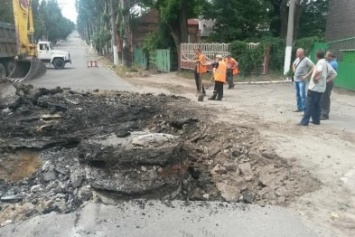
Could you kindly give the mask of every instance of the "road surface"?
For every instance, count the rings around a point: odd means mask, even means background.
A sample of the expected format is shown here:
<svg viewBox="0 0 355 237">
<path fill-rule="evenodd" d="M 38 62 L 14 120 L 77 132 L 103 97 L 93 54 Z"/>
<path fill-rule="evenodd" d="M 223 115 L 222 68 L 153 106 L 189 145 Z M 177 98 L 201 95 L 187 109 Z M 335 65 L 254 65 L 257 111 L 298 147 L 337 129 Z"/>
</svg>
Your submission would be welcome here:
<svg viewBox="0 0 355 237">
<path fill-rule="evenodd" d="M 91 60 L 97 59 L 85 45 L 81 39 L 77 38 L 68 38 L 70 40 L 60 43 L 58 49 L 61 50 L 67 50 L 71 53 L 72 64 L 66 64 L 65 68 L 61 70 L 54 69 L 52 65 L 47 65 L 47 72 L 43 77 L 26 82 L 37 87 L 53 88 L 58 86 L 66 88 L 69 87 L 76 90 L 92 90 L 96 89 L 119 90 L 130 91 L 134 90 L 134 87 L 120 78 L 112 71 L 104 67 L 100 63 L 99 68 L 95 67 L 87 68 L 87 62 Z"/>
<path fill-rule="evenodd" d="M 308 222 L 303 222 L 301 217 L 290 209 L 276 206 L 264 207 L 253 205 L 242 206 L 238 204 L 232 205 L 224 203 L 191 202 L 188 206 L 185 202 L 175 201 L 168 205 L 163 201 L 153 200 L 142 207 L 141 203 L 135 201 L 118 203 L 114 205 L 107 205 L 91 201 L 85 204 L 83 209 L 74 213 L 64 214 L 52 213 L 35 217 L 23 222 L 8 224 L 0 229 L 0 237 L 49 237 L 98 237 L 105 236 L 144 237 L 148 236 L 157 237 L 175 236 L 180 237 L 215 237 L 253 236 L 294 237 L 335 236 Z M 135 91 L 139 90 L 134 86 L 123 80 L 109 70 L 103 67 L 95 68 L 87 68 L 86 62 L 92 58 L 88 49 L 79 38 L 71 38 L 62 44 L 62 48 L 70 51 L 73 63 L 62 70 L 49 69 L 44 77 L 30 81 L 33 86 L 51 88 L 58 86 L 81 90 L 106 89 Z"/>
</svg>

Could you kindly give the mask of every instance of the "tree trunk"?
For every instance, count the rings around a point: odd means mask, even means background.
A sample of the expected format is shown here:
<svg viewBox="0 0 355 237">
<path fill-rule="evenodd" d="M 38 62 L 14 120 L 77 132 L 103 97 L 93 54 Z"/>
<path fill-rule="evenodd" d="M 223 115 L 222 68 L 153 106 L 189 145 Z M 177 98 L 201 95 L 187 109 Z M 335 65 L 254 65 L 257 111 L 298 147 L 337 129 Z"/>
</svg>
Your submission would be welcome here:
<svg viewBox="0 0 355 237">
<path fill-rule="evenodd" d="M 111 22 L 112 36 L 111 41 L 113 52 L 112 50 L 113 56 L 113 61 L 116 66 L 119 64 L 118 59 L 117 41 L 117 34 L 116 17 L 117 17 L 116 14 L 117 5 L 114 0 L 112 0 L 110 1 L 111 9 Z"/>
<path fill-rule="evenodd" d="M 121 0 L 121 4 L 123 16 L 123 26 L 124 30 L 123 43 L 123 65 L 129 67 L 131 67 L 132 63 L 131 48 L 131 42 L 130 37 L 131 39 L 130 19 L 130 0 Z"/>
<path fill-rule="evenodd" d="M 188 4 L 187 0 L 181 0 L 180 3 L 179 20 L 180 32 L 180 36 L 181 42 L 187 43 L 188 41 L 188 25 L 187 10 L 188 6 L 186 5 Z"/>
<path fill-rule="evenodd" d="M 181 69 L 180 64 L 180 54 L 181 56 L 180 48 L 181 40 L 178 34 L 172 25 L 169 25 L 169 26 L 171 33 L 172 36 L 176 47 L 178 59 L 178 71 L 182 70 Z"/>
<path fill-rule="evenodd" d="M 294 39 L 297 39 L 298 35 L 299 28 L 300 24 L 300 20 L 305 7 L 304 3 L 299 3 L 297 4 L 296 4 L 294 20 Z"/>
<path fill-rule="evenodd" d="M 280 19 L 281 23 L 280 36 L 282 38 L 286 38 L 287 34 L 288 15 L 288 8 L 287 3 L 288 5 L 288 0 L 282 0 L 281 4 L 280 5 Z"/>
</svg>

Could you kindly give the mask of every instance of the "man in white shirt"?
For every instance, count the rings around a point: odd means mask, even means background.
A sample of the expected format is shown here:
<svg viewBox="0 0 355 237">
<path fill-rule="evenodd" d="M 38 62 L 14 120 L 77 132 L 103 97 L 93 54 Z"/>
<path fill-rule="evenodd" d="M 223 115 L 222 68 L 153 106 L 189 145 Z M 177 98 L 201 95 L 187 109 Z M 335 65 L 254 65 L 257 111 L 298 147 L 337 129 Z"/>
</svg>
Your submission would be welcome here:
<svg viewBox="0 0 355 237">
<path fill-rule="evenodd" d="M 306 110 L 303 117 L 301 121 L 298 125 L 303 126 L 308 126 L 311 116 L 312 118 L 312 123 L 316 125 L 320 125 L 321 109 L 322 95 L 326 89 L 326 84 L 327 80 L 333 80 L 337 74 L 334 69 L 330 66 L 324 58 L 324 52 L 319 50 L 316 54 L 317 63 L 313 71 L 310 82 L 308 88 L 307 97 L 307 101 Z"/>
</svg>

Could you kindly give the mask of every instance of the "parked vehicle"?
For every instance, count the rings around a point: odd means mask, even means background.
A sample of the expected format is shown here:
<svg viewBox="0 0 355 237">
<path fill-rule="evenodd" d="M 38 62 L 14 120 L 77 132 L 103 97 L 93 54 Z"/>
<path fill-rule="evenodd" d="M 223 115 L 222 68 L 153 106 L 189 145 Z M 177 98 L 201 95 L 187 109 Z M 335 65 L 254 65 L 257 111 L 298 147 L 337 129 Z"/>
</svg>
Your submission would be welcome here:
<svg viewBox="0 0 355 237">
<path fill-rule="evenodd" d="M 10 80 L 19 82 L 20 81 L 31 79 L 44 75 L 47 69 L 45 63 L 49 63 L 53 64 L 55 68 L 60 69 L 64 68 L 66 63 L 71 62 L 70 56 L 69 52 L 56 50 L 52 48 L 50 42 L 46 41 L 40 41 L 36 44 L 33 40 L 34 28 L 32 13 L 31 4 L 32 0 L 22 1 L 12 0 L 15 24 L 13 25 L 8 23 L 0 22 L 0 78 L 7 78 Z"/>
</svg>

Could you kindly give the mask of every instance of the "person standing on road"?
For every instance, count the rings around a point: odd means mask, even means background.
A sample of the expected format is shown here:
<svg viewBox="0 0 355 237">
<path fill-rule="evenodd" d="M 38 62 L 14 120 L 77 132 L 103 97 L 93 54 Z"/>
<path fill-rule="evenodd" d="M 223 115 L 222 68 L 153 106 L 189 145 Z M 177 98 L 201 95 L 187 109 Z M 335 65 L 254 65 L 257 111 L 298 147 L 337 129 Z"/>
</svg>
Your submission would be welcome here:
<svg viewBox="0 0 355 237">
<path fill-rule="evenodd" d="M 202 53 L 201 49 L 197 48 L 194 50 L 196 55 L 195 58 L 195 64 L 196 62 L 194 73 L 195 82 L 196 82 L 197 93 L 198 95 L 201 91 L 205 96 L 206 94 L 205 89 L 202 83 L 202 75 L 207 72 L 207 67 L 206 62 L 207 64 L 207 59 L 205 55 Z M 202 86 L 202 88 L 199 87 Z"/>
<path fill-rule="evenodd" d="M 233 89 L 234 87 L 234 75 L 238 74 L 239 72 L 238 66 L 238 62 L 233 58 L 232 57 L 229 53 L 225 59 L 225 63 L 227 66 L 227 75 L 228 89 Z"/>
<path fill-rule="evenodd" d="M 306 110 L 302 119 L 300 123 L 297 124 L 300 126 L 308 126 L 311 116 L 312 118 L 312 123 L 316 125 L 320 125 L 321 109 L 322 96 L 326 88 L 326 82 L 329 80 L 333 80 L 337 74 L 334 69 L 330 66 L 324 58 L 324 52 L 319 50 L 316 54 L 317 63 L 313 71 L 311 79 L 309 84 L 307 96 L 307 101 Z"/>
<path fill-rule="evenodd" d="M 297 109 L 293 112 L 304 112 L 305 108 L 306 100 L 306 82 L 307 78 L 311 75 L 314 68 L 314 64 L 313 63 L 309 58 L 304 55 L 304 49 L 300 48 L 298 48 L 296 53 L 297 59 L 293 62 L 292 66 L 294 74 L 294 82 L 296 94 Z"/>
<path fill-rule="evenodd" d="M 222 55 L 216 55 L 216 63 L 214 63 L 213 68 L 214 79 L 215 83 L 213 95 L 207 100 L 222 100 L 223 96 L 223 87 L 226 81 L 227 66 L 224 61 Z"/>
<path fill-rule="evenodd" d="M 322 113 L 321 120 L 328 120 L 329 118 L 330 108 L 331 102 L 330 98 L 332 89 L 333 89 L 334 85 L 333 79 L 331 80 L 327 80 L 326 87 L 326 89 L 322 97 Z M 331 66 L 337 73 L 338 70 L 338 64 L 336 58 L 332 52 L 328 51 L 325 57 L 328 62 Z"/>
</svg>

